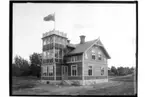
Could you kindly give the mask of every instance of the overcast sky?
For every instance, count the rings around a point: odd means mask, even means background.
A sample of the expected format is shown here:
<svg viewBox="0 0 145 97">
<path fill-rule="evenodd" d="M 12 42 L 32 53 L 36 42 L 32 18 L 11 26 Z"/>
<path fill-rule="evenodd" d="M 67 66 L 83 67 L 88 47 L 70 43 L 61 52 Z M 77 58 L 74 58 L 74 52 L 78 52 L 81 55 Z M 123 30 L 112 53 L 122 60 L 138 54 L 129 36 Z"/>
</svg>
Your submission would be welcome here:
<svg viewBox="0 0 145 97">
<path fill-rule="evenodd" d="M 93 40 L 98 38 L 99 36 L 101 41 L 112 58 L 108 60 L 108 65 L 109 67 L 114 66 L 118 67 L 121 66 L 127 67 L 128 66 L 130 67 L 135 66 L 135 49 L 136 43 L 135 45 L 136 37 L 136 23 L 135 19 L 136 17 L 135 8 L 135 4 L 94 4 L 96 3 L 90 4 L 61 4 L 63 3 L 57 4 L 44 4 L 22 3 L 18 3 L 13 5 L 13 58 L 15 55 L 19 55 L 24 58 L 28 60 L 29 60 L 29 55 L 33 53 L 33 52 L 42 53 L 42 34 L 49 31 L 53 29 L 55 23 L 51 21 L 49 22 L 44 21 L 43 18 L 48 15 L 55 12 L 55 18 L 56 30 L 59 30 L 64 32 L 67 33 L 67 37 L 71 40 L 70 42 L 75 44 L 80 42 L 80 38 L 79 37 L 80 35 L 84 35 L 86 36 L 85 41 Z"/>
</svg>

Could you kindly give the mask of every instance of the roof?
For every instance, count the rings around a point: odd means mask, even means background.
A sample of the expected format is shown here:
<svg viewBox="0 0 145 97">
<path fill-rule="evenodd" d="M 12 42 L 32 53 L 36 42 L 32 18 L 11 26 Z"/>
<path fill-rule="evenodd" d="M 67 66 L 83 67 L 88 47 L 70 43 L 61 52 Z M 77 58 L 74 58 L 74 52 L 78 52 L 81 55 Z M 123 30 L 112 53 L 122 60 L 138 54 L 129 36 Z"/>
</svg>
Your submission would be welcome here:
<svg viewBox="0 0 145 97">
<path fill-rule="evenodd" d="M 75 44 L 75 49 L 68 53 L 68 55 L 71 55 L 85 52 L 87 49 L 88 48 L 94 43 L 97 39 L 94 40 L 85 42 L 86 43 L 80 44 Z"/>
<path fill-rule="evenodd" d="M 104 46 L 100 46 L 100 47 L 104 52 L 109 59 L 111 58 L 106 50 Z"/>
<path fill-rule="evenodd" d="M 84 42 L 86 43 L 80 44 L 70 44 L 67 46 L 72 47 L 74 48 L 75 49 L 71 51 L 66 55 L 71 55 L 80 54 L 84 52 L 97 41 L 100 39 L 95 39 L 95 40 Z M 110 59 L 110 57 L 104 46 L 102 45 L 103 46 L 99 46 L 103 51 L 108 58 Z"/>
<path fill-rule="evenodd" d="M 70 43 L 66 45 L 69 47 L 76 48 L 76 45 L 72 44 L 71 45 Z"/>
</svg>

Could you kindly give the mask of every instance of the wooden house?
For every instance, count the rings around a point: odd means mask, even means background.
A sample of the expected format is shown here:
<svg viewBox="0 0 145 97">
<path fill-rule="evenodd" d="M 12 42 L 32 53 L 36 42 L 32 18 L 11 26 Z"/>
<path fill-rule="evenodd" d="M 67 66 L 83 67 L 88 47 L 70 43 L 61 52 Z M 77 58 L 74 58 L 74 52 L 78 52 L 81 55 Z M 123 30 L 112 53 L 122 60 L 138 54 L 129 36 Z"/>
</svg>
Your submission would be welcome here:
<svg viewBox="0 0 145 97">
<path fill-rule="evenodd" d="M 60 82 L 64 81 L 72 83 L 77 83 L 81 85 L 86 85 L 94 83 L 105 82 L 109 81 L 108 80 L 108 67 L 107 60 L 111 58 L 110 57 L 106 50 L 104 46 L 101 42 L 99 38 L 94 40 L 89 41 L 85 41 L 85 37 L 84 35 L 80 36 L 80 43 L 76 44 L 71 44 L 67 37 L 67 36 L 65 33 L 54 30 L 44 34 L 42 39 L 43 41 L 43 62 L 41 72 L 41 78 L 42 82 Z"/>
</svg>

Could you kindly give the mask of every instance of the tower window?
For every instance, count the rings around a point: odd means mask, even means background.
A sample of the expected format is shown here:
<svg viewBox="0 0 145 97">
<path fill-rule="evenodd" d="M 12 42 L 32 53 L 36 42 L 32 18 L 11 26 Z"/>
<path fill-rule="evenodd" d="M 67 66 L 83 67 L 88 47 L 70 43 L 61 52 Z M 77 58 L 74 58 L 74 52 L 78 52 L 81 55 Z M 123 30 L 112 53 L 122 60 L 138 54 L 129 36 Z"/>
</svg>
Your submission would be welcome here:
<svg viewBox="0 0 145 97">
<path fill-rule="evenodd" d="M 49 76 L 53 76 L 53 66 L 49 66 L 48 70 L 49 74 Z"/>
<path fill-rule="evenodd" d="M 44 38 L 43 43 L 43 45 L 46 45 L 46 40 Z"/>
</svg>

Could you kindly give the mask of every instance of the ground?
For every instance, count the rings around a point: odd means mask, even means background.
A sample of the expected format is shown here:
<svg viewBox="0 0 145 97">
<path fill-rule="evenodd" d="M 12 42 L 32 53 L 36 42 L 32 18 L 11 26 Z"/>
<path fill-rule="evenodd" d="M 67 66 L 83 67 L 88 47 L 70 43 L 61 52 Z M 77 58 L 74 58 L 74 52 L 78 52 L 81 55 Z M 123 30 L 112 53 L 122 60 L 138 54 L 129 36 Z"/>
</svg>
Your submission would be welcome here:
<svg viewBox="0 0 145 97">
<path fill-rule="evenodd" d="M 135 77 L 132 75 L 127 75 L 129 76 L 113 77 L 109 77 L 109 82 L 101 83 L 95 85 L 89 86 L 71 86 L 55 85 L 41 84 L 39 81 L 39 79 L 33 78 L 13 78 L 12 93 L 14 95 L 134 95 L 136 92 L 136 84 Z"/>
</svg>

